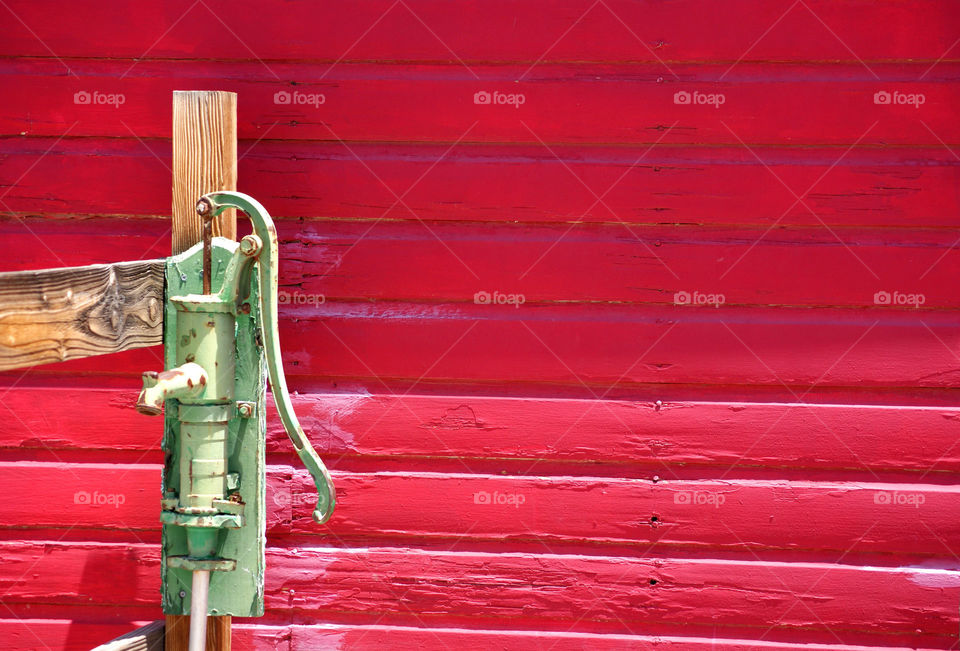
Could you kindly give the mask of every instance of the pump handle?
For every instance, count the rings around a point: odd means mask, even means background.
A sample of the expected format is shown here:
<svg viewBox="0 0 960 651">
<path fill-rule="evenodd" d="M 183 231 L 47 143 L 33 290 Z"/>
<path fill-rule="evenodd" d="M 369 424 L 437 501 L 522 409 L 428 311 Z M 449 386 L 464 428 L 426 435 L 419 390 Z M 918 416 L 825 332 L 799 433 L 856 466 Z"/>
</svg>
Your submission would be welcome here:
<svg viewBox="0 0 960 651">
<path fill-rule="evenodd" d="M 229 208 L 235 208 L 246 214 L 253 224 L 254 232 L 264 244 L 258 258 L 260 273 L 260 328 L 266 356 L 270 382 L 276 406 L 285 430 L 302 462 L 312 476 L 318 493 L 318 501 L 312 517 L 318 523 L 325 523 L 332 514 L 336 501 L 335 490 L 329 472 L 305 435 L 294 411 L 287 387 L 281 357 L 278 330 L 278 244 L 275 226 L 267 210 L 252 197 L 238 192 L 222 191 L 203 195 L 197 205 L 197 213 L 209 220 Z"/>
</svg>

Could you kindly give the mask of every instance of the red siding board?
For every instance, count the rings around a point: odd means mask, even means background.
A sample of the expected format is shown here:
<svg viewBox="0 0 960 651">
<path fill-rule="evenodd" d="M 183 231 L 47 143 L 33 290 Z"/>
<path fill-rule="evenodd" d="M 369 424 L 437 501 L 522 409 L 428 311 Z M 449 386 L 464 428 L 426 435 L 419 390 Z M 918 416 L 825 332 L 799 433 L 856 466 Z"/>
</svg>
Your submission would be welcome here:
<svg viewBox="0 0 960 651">
<path fill-rule="evenodd" d="M 407 545 L 435 542 L 463 545 L 491 542 L 529 542 L 599 553 L 612 546 L 642 555 L 667 550 L 761 552 L 765 551 L 818 552 L 824 557 L 886 553 L 921 560 L 941 556 L 944 542 L 960 536 L 960 525 L 950 519 L 960 488 L 911 484 L 744 481 L 645 480 L 580 477 L 497 476 L 477 474 L 465 460 L 461 473 L 334 473 L 343 503 L 328 525 L 317 527 L 309 517 L 317 498 L 307 475 L 285 466 L 270 466 L 267 496 L 267 532 L 271 537 L 289 534 L 318 537 L 325 543 L 344 545 L 351 541 L 389 540 Z M 48 529 L 63 525 L 62 513 L 43 509 L 45 504 L 71 509 L 71 526 L 82 529 L 111 529 L 132 533 L 159 530 L 159 521 L 150 506 L 156 499 L 157 464 L 83 464 L 0 462 L 0 491 L 13 492 L 23 485 L 48 485 L 54 487 L 40 494 L 27 496 L 0 509 L 1 520 L 21 528 Z M 825 531 L 808 525 L 819 521 L 831 523 Z M 397 504 L 419 503 L 418 509 L 398 509 Z M 424 504 L 424 495 L 435 496 Z"/>
<path fill-rule="evenodd" d="M 563 475 L 588 474 L 603 476 L 671 477 L 664 468 L 695 478 L 722 475 L 736 479 L 753 469 L 769 469 L 771 479 L 789 470 L 806 473 L 831 472 L 837 478 L 858 470 L 872 480 L 906 470 L 910 484 L 927 480 L 950 481 L 960 469 L 960 450 L 956 434 L 960 408 L 681 401 L 667 399 L 659 408 L 650 401 L 606 401 L 464 396 L 305 394 L 293 397 L 298 415 L 313 443 L 335 465 L 350 469 L 360 461 L 375 469 L 391 469 L 395 459 L 422 469 L 447 457 L 477 468 L 498 468 L 497 463 L 528 473 L 544 465 L 564 469 Z M 64 456 L 86 451 L 88 461 L 107 451 L 126 452 L 152 464 L 160 435 L 153 421 L 134 412 L 135 390 L 74 388 L 74 400 L 62 400 L 60 388 L 4 388 L 0 411 L 11 415 L 0 429 L 0 458 L 7 459 L 31 449 Z M 289 443 L 270 404 L 268 415 L 268 452 L 279 455 L 290 453 Z M 43 411 L 29 408 L 41 403 Z"/>
<path fill-rule="evenodd" d="M 596 557 L 556 554 L 430 552 L 399 548 L 343 550 L 299 547 L 267 549 L 266 625 L 286 614 L 305 624 L 321 619 L 344 623 L 364 622 L 372 611 L 381 624 L 514 629 L 525 622 L 546 631 L 670 635 L 684 629 L 697 636 L 723 631 L 723 637 L 739 637 L 749 631 L 770 640 L 834 642 L 840 644 L 916 645 L 947 649 L 952 643 L 960 578 L 955 571 L 900 568 L 857 568 L 834 564 Z M 27 604 L 77 606 L 125 604 L 144 606 L 154 604 L 159 586 L 158 549 L 149 545 L 74 544 L 3 542 L 0 546 L 11 578 L 0 581 L 5 591 L 17 590 L 4 601 L 22 612 Z M 110 573 L 100 571 L 105 562 L 113 569 Z"/>
<path fill-rule="evenodd" d="M 431 144 L 341 144 L 269 140 L 240 142 L 239 175 L 245 190 L 266 200 L 274 217 L 411 220 L 439 221 L 568 223 L 573 221 L 651 224 L 794 226 L 956 228 L 960 204 L 955 191 L 957 159 L 944 147 L 851 150 L 843 159 L 835 149 L 766 148 L 758 152 L 762 163 L 741 147 L 707 148 L 656 146 L 643 156 L 645 148 L 565 147 L 551 152 L 539 146 L 461 144 L 454 148 Z M 0 138 L 0 174 L 14 179 L 29 171 L 16 185 L 5 189 L 4 204 L 28 214 L 155 216 L 167 220 L 170 208 L 169 184 L 170 144 L 168 140 L 139 141 L 130 137 L 111 139 Z M 795 197 L 810 188 L 805 204 L 793 206 Z M 59 223 L 58 229 L 83 228 L 79 225 Z M 403 194 L 405 207 L 397 204 L 395 194 Z M 103 225 L 101 234 L 119 226 Z M 609 189 L 599 204 L 595 198 Z"/>
<path fill-rule="evenodd" d="M 125 0 L 107 6 L 91 0 L 71 4 L 70 12 L 83 22 L 83 34 L 72 28 L 58 9 L 24 0 L 8 3 L 29 27 L 12 22 L 0 51 L 7 55 L 48 57 L 51 49 L 62 57 L 144 58 L 317 61 L 321 71 L 337 60 L 518 61 L 731 61 L 868 61 L 939 60 L 955 45 L 957 6 L 949 0 L 858 0 L 841 3 L 825 0 L 763 2 L 737 0 L 719 5 L 692 0 L 665 3 L 612 0 L 599 5 L 589 0 L 561 1 L 473 0 L 452 5 L 442 0 L 412 0 L 400 6 L 390 0 L 367 0 L 352 4 L 348 12 L 337 6 L 308 3 L 283 3 L 266 19 L 262 2 L 210 0 L 199 6 L 186 0 L 153 6 Z M 208 42 L 195 37 L 210 26 L 211 14 L 228 18 L 232 36 Z"/>
<path fill-rule="evenodd" d="M 873 74 L 858 64 L 822 80 L 805 68 L 787 69 L 778 75 L 748 67 L 724 79 L 728 66 L 677 67 L 677 78 L 665 79 L 661 66 L 597 67 L 585 76 L 581 65 L 539 65 L 526 75 L 527 66 L 406 66 L 379 64 L 340 64 L 327 74 L 316 66 L 271 64 L 269 78 L 259 63 L 155 62 L 138 64 L 127 77 L 127 62 L 72 61 L 73 76 L 65 74 L 61 61 L 28 61 L 0 70 L 13 81 L 0 88 L 0 100 L 23 107 L 23 113 L 0 115 L 0 135 L 59 136 L 98 136 L 168 138 L 172 114 L 170 92 L 185 86 L 235 90 L 247 99 L 238 115 L 238 137 L 329 141 L 523 143 L 532 145 L 609 144 L 637 145 L 673 144 L 766 146 L 772 143 L 837 146 L 836 159 L 851 145 L 935 146 L 960 140 L 953 108 L 960 100 L 957 85 L 936 77 L 918 81 L 930 64 L 897 65 L 887 77 Z M 723 106 L 677 105 L 677 92 L 724 95 Z M 477 104 L 477 92 L 524 95 L 523 106 Z M 125 97 L 123 105 L 74 103 L 75 93 L 94 92 Z M 922 104 L 876 103 L 877 92 L 924 96 Z M 295 92 L 318 98 L 310 104 L 277 103 L 277 92 Z M 947 62 L 937 69 L 947 80 L 956 78 L 958 65 Z M 569 105 L 577 111 L 556 110 Z"/>
<path fill-rule="evenodd" d="M 509 651 L 533 649 L 571 651 L 587 648 L 603 651 L 618 649 L 685 651 L 867 651 L 874 647 L 762 642 L 751 640 L 721 640 L 706 638 L 554 632 L 499 631 L 446 628 L 423 629 L 414 627 L 338 625 L 256 625 L 237 619 L 233 626 L 232 648 L 237 650 L 262 649 L 273 651 L 315 651 L 319 649 L 348 649 L 377 650 L 386 648 L 442 650 L 461 646 Z M 8 651 L 34 651 L 39 643 L 69 651 L 87 651 L 98 644 L 114 638 L 146 622 L 132 621 L 128 624 L 105 624 L 80 620 L 9 619 L 0 621 L 0 633 Z M 888 647 L 889 651 L 905 651 L 906 647 Z"/>
<path fill-rule="evenodd" d="M 283 219 L 277 221 L 283 258 L 280 281 L 284 301 L 293 306 L 327 300 L 384 300 L 417 303 L 472 303 L 478 290 L 523 295 L 525 313 L 533 303 L 674 304 L 678 292 L 723 295 L 722 306 L 879 307 L 878 317 L 893 307 L 916 307 L 927 310 L 960 308 L 952 280 L 960 273 L 960 253 L 955 251 L 956 235 L 952 230 L 881 229 L 833 232 L 817 227 L 781 229 L 771 233 L 755 228 L 710 229 L 688 226 L 601 224 L 500 225 L 402 220 L 332 222 Z M 5 237 L 0 249 L 10 269 L 45 262 L 51 266 L 164 256 L 166 220 L 105 219 L 75 220 L 29 218 L 0 222 Z M 913 304 L 877 306 L 877 292 L 922 296 Z M 71 246 L 73 240 L 106 231 L 110 233 L 88 248 L 78 250 Z"/>
<path fill-rule="evenodd" d="M 533 649 L 571 651 L 587 648 L 603 651 L 618 649 L 685 651 L 867 651 L 875 647 L 797 644 L 748 640 L 719 640 L 707 638 L 551 632 L 499 631 L 447 628 L 425 629 L 415 627 L 338 625 L 254 625 L 237 619 L 233 625 L 232 648 L 238 651 L 265 649 L 272 651 L 315 651 L 319 649 L 350 649 L 377 650 L 387 648 L 443 650 L 460 646 L 508 651 Z M 87 651 L 98 644 L 114 638 L 146 622 L 132 621 L 128 624 L 104 624 L 79 620 L 9 619 L 0 621 L 0 633 L 8 651 L 34 651 L 39 643 L 69 651 Z M 907 647 L 887 647 L 891 651 L 905 651 Z"/>
<path fill-rule="evenodd" d="M 51 49 L 61 56 L 126 58 L 314 60 L 321 71 L 337 60 L 518 61 L 776 61 L 939 60 L 955 45 L 957 6 L 949 0 L 921 0 L 916 2 L 860 0 L 839 3 L 828 0 L 761 2 L 742 0 L 715 5 L 694 0 L 667 3 L 614 0 L 598 5 L 590 0 L 517 2 L 513 0 L 473 1 L 452 5 L 442 0 L 415 0 L 399 5 L 389 0 L 369 0 L 352 5 L 349 12 L 330 5 L 284 3 L 265 21 L 262 2 L 211 0 L 200 6 L 185 1 L 147 6 L 126 0 L 107 7 L 94 0 L 85 0 L 72 6 L 87 31 L 81 34 L 63 22 L 57 9 L 23 0 L 9 3 L 28 26 L 33 25 L 42 41 L 23 25 L 11 24 L 1 53 L 48 57 Z M 229 17 L 232 35 L 209 43 L 195 37 L 210 25 L 211 14 Z"/>
<path fill-rule="evenodd" d="M 362 379 L 377 391 L 383 378 L 407 378 L 449 384 L 461 381 L 565 384 L 590 387 L 599 397 L 607 387 L 674 383 L 788 386 L 796 397 L 812 386 L 955 387 L 960 374 L 953 351 L 958 333 L 954 317 L 948 314 L 874 310 L 869 312 L 734 308 L 721 309 L 667 306 L 638 309 L 616 306 L 513 306 L 343 303 L 329 302 L 317 308 L 288 308 L 280 327 L 288 364 L 295 376 L 317 369 L 335 369 L 327 378 Z"/>
<path fill-rule="evenodd" d="M 506 651 L 535 649 L 565 651 L 581 650 L 586 648 L 601 651 L 621 649 L 692 651 L 866 651 L 875 647 L 853 646 L 833 644 L 797 644 L 751 640 L 726 640 L 714 638 L 573 633 L 569 632 L 485 631 L 458 629 L 422 629 L 407 627 L 292 626 L 287 628 L 269 627 L 249 629 L 242 625 L 234 628 L 234 644 L 244 648 L 288 648 L 279 644 L 289 644 L 290 651 L 307 651 L 327 646 L 354 649 L 381 649 L 385 648 L 422 649 L 449 649 L 458 647 L 496 649 Z M 901 647 L 886 647 L 891 651 L 900 651 Z"/>
</svg>

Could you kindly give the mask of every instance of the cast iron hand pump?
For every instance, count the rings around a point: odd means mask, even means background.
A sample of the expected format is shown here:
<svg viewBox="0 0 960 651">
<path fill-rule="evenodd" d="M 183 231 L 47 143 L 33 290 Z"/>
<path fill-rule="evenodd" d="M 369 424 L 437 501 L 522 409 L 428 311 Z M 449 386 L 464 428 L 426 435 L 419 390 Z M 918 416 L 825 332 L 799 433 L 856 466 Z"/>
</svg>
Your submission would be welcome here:
<svg viewBox="0 0 960 651">
<path fill-rule="evenodd" d="M 267 211 L 251 197 L 235 192 L 216 192 L 201 197 L 196 210 L 204 221 L 204 241 L 181 255 L 168 260 L 165 326 L 165 372 L 145 372 L 137 410 L 156 416 L 166 404 L 165 448 L 167 455 L 161 520 L 164 524 L 164 605 L 168 613 L 186 609 L 185 578 L 172 571 L 191 571 L 191 650 L 195 631 L 202 650 L 206 614 L 262 615 L 264 517 L 263 458 L 265 431 L 263 370 L 266 366 L 279 417 L 299 457 L 312 476 L 319 497 L 312 518 L 321 525 L 330 518 L 336 501 L 331 477 L 301 428 L 291 403 L 281 361 L 277 323 L 278 247 L 275 227 Z M 213 219 L 229 207 L 245 212 L 253 224 L 253 232 L 238 243 L 211 236 Z M 238 562 L 245 574 L 260 575 L 251 585 L 254 594 L 237 576 Z M 231 595 L 219 595 L 209 589 L 210 571 L 224 577 L 213 582 Z"/>
</svg>

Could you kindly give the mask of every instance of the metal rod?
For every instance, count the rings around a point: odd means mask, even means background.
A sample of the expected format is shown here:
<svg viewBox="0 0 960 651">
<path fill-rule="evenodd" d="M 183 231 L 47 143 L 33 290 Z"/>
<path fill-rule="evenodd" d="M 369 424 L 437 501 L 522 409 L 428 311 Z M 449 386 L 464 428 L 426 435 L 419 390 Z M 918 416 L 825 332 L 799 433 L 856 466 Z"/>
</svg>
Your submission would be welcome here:
<svg viewBox="0 0 960 651">
<path fill-rule="evenodd" d="M 205 651 L 208 595 L 209 585 L 209 571 L 193 571 L 192 582 L 189 646 L 189 651 Z"/>
<path fill-rule="evenodd" d="M 203 294 L 211 294 L 212 256 L 212 217 L 208 215 L 204 217 L 203 232 Z"/>
</svg>

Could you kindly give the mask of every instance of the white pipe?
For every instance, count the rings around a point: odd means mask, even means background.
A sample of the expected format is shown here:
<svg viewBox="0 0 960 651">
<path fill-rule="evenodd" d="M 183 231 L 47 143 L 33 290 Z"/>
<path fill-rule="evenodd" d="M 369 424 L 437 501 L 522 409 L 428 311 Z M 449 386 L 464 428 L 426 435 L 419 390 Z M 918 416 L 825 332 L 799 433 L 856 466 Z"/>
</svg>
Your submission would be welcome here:
<svg viewBox="0 0 960 651">
<path fill-rule="evenodd" d="M 209 580 L 209 571 L 192 571 L 191 613 L 190 618 L 189 651 L 205 651 Z"/>
</svg>

